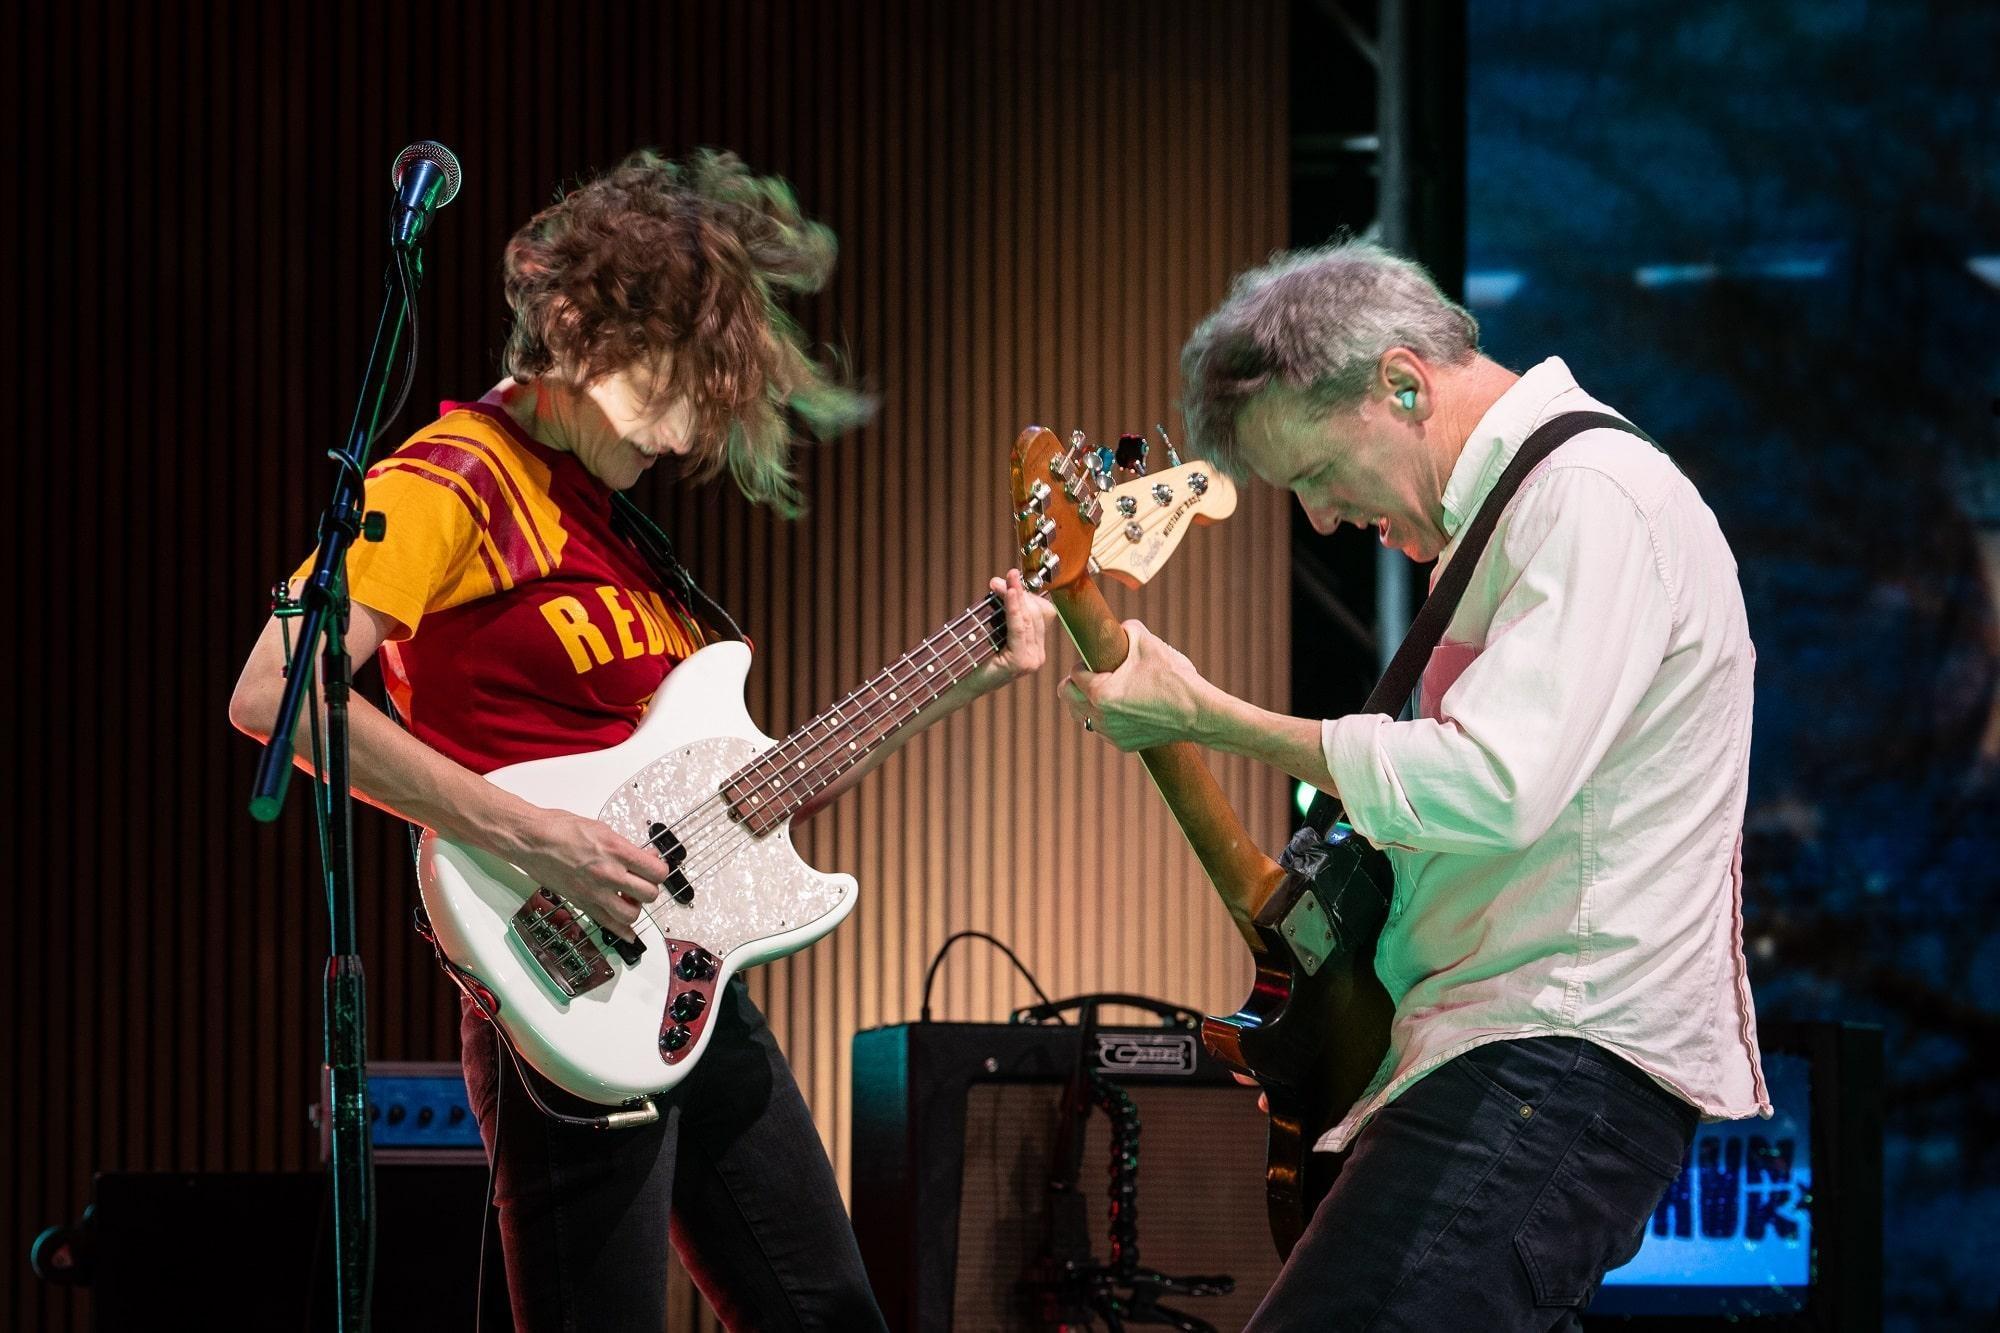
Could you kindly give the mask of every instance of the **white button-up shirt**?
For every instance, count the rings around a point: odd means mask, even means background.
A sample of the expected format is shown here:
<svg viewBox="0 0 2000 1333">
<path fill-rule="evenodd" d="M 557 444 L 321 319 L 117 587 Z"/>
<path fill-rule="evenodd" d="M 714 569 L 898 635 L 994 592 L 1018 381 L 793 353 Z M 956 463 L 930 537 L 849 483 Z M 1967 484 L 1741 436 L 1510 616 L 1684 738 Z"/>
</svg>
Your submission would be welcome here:
<svg viewBox="0 0 2000 1333">
<path fill-rule="evenodd" d="M 1740 850 L 1751 728 L 1754 656 L 1733 557 L 1712 513 L 1672 462 L 1640 438 L 1611 428 L 1576 435 L 1532 471 L 1503 514 L 1422 680 L 1418 718 L 1351 715 L 1324 723 L 1322 745 L 1350 824 L 1391 857 L 1396 888 L 1375 968 L 1396 1005 L 1388 1054 L 1367 1091 L 1317 1147 L 1342 1150 L 1370 1116 L 1428 1072 L 1466 1050 L 1496 1040 L 1545 1034 L 1583 1038 L 1624 1056 L 1712 1119 L 1769 1114 L 1742 947 Z M 1480 420 L 1452 471 L 1443 498 L 1446 566 L 1472 517 L 1533 428 L 1564 411 L 1611 411 L 1585 394 L 1558 358 L 1527 371 Z"/>
</svg>

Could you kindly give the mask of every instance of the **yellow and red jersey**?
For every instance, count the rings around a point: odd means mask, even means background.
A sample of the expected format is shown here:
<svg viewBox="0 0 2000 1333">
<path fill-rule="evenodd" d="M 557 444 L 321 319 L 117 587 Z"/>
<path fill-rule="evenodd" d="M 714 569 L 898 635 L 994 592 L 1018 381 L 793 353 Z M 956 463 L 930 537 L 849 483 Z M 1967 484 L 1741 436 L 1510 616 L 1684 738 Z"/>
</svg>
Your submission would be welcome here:
<svg viewBox="0 0 2000 1333">
<path fill-rule="evenodd" d="M 381 653 L 388 693 L 416 737 L 478 773 L 533 759 L 605 748 L 626 738 L 670 669 L 706 641 L 702 627 L 612 524 L 612 493 L 573 457 L 535 442 L 496 404 L 446 402 L 439 417 L 368 471 L 365 504 L 387 519 L 383 541 L 355 543 L 347 560 L 351 599 L 391 618 L 397 626 Z"/>
</svg>

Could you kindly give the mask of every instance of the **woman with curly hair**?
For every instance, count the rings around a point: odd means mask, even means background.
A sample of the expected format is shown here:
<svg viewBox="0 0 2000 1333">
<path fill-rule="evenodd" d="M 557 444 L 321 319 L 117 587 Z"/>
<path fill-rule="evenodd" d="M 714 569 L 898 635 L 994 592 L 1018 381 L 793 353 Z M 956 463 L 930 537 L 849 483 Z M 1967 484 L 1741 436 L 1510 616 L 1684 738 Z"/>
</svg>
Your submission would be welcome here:
<svg viewBox="0 0 2000 1333">
<path fill-rule="evenodd" d="M 505 860 L 626 939 L 669 875 L 667 864 L 598 821 L 531 805 L 479 776 L 527 760 L 601 749 L 628 737 L 666 674 L 727 620 L 673 564 L 670 549 L 620 495 L 662 456 L 676 455 L 696 480 L 728 471 L 741 493 L 790 517 L 800 504 L 789 460 L 796 428 L 824 439 L 866 418 L 871 405 L 812 359 L 778 299 L 824 285 L 836 254 L 832 233 L 802 216 L 788 188 L 724 153 L 702 152 L 679 164 L 642 151 L 538 213 L 509 242 L 502 267 L 513 322 L 502 381 L 477 401 L 456 402 L 368 472 L 366 506 L 387 516 L 385 540 L 355 545 L 348 559 L 352 655 L 380 653 L 387 691 L 404 726 L 355 697 L 350 721 L 354 789 L 375 805 Z M 739 978 L 724 991 L 706 1056 L 662 1102 L 657 1124 L 595 1132 L 541 1116 L 481 1011 L 464 1001 L 460 1036 L 468 1090 L 491 1155 L 512 1306 L 521 1329 L 661 1329 L 665 1316 L 668 1234 L 704 1293 L 732 1327 L 865 1329 L 882 1325 L 826 1155 L 785 1059 Z M 992 583 L 1006 607 L 1008 647 L 918 719 L 920 726 L 1041 665 L 1048 611 L 1012 573 Z M 253 649 L 231 702 L 231 720 L 253 736 L 269 734 L 282 688 L 283 640 L 274 618 Z M 542 1102 L 574 1112 L 587 1109 L 529 1070 Z"/>
</svg>

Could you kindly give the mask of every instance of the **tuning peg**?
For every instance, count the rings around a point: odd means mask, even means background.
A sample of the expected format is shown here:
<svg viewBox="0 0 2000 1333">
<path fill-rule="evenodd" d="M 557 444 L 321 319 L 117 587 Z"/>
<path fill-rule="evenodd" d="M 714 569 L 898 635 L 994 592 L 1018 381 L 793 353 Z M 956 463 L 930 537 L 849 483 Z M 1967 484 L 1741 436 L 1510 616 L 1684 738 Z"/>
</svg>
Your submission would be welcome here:
<svg viewBox="0 0 2000 1333">
<path fill-rule="evenodd" d="M 1045 514 L 1047 501 L 1052 493 L 1047 483 L 1037 480 L 1029 487 L 1023 509 L 1017 513 L 1016 518 L 1021 522 Z"/>
<path fill-rule="evenodd" d="M 1160 437 L 1167 451 L 1169 467 L 1174 468 L 1181 466 L 1181 461 L 1173 444 L 1164 428 L 1163 424 L 1156 423 L 1155 430 Z"/>
<path fill-rule="evenodd" d="M 1116 466 L 1122 472 L 1134 478 L 1146 475 L 1149 447 L 1143 436 L 1128 433 L 1120 435 L 1115 455 Z"/>
<path fill-rule="evenodd" d="M 1064 456 L 1065 465 L 1073 465 L 1080 463 L 1088 468 L 1094 466 L 1085 432 L 1079 429 L 1072 429 L 1069 438 L 1069 445 Z"/>
<path fill-rule="evenodd" d="M 1038 593 L 1046 589 L 1051 583 L 1055 573 L 1061 562 L 1059 556 L 1052 552 L 1045 552 L 1042 556 L 1039 568 L 1024 579 L 1024 585 L 1029 591 Z"/>
<path fill-rule="evenodd" d="M 1057 531 L 1057 525 L 1051 520 L 1044 518 L 1038 522 L 1024 544 L 1024 553 L 1044 550 Z"/>
</svg>

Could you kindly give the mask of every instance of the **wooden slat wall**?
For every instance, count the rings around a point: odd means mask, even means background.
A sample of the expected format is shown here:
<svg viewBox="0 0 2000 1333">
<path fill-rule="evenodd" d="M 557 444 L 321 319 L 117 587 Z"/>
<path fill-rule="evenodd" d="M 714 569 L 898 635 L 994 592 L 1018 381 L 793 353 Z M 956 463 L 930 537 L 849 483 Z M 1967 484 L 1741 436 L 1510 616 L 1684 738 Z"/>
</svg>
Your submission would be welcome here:
<svg viewBox="0 0 2000 1333">
<path fill-rule="evenodd" d="M 17 649 L 7 656 L 15 885 L 0 993 L 1 1324 L 19 1329 L 83 1327 L 88 1303 L 30 1279 L 22 1259 L 35 1229 L 80 1212 L 93 1169 L 283 1169 L 317 1158 L 303 1112 L 317 1081 L 324 924 L 310 824 L 299 804 L 276 830 L 254 827 L 243 810 L 254 750 L 225 727 L 225 700 L 273 579 L 304 552 L 378 301 L 385 168 L 405 141 L 437 136 L 462 155 L 468 185 L 432 230 L 414 411 L 490 384 L 504 322 L 494 274 L 503 240 L 558 184 L 639 145 L 725 145 L 790 180 L 845 247 L 836 284 L 801 313 L 883 396 L 877 425 L 808 458 L 811 517 L 779 524 L 713 488 L 647 497 L 760 646 L 751 711 L 780 734 L 972 600 L 1008 558 L 1005 448 L 1028 421 L 1104 435 L 1169 422 L 1180 340 L 1239 271 L 1286 238 L 1283 4 L 938 0 L 598 5 L 146 5 L 70 0 L 13 7 L 1 22 L 19 188 L 0 218 L 19 324 L 9 395 L 16 417 L 8 530 Z M 1055 703 L 1056 670 L 939 726 L 799 836 L 809 860 L 862 877 L 864 902 L 834 937 L 754 979 L 845 1180 L 849 1037 L 859 1028 L 915 1018 L 925 963 L 951 930 L 987 928 L 1011 942 L 1053 995 L 1118 988 L 1226 1009 L 1248 983 L 1247 960 L 1136 765 L 1082 736 Z M 1170 636 L 1226 687 L 1276 707 L 1289 703 L 1284 497 L 1258 489 L 1229 523 L 1193 535 L 1157 586 L 1113 601 Z M 406 924 L 412 892 L 401 831 L 369 811 L 361 819 L 362 916 L 375 1059 L 454 1055 L 453 999 Z M 938 1016 L 993 1020 L 1031 996 L 996 952 L 970 941 L 943 968 Z M 1267 846 L 1282 838 L 1287 787 L 1277 775 L 1225 760 L 1219 772 Z M 680 1327 L 703 1322 L 683 1288 Z"/>
</svg>

